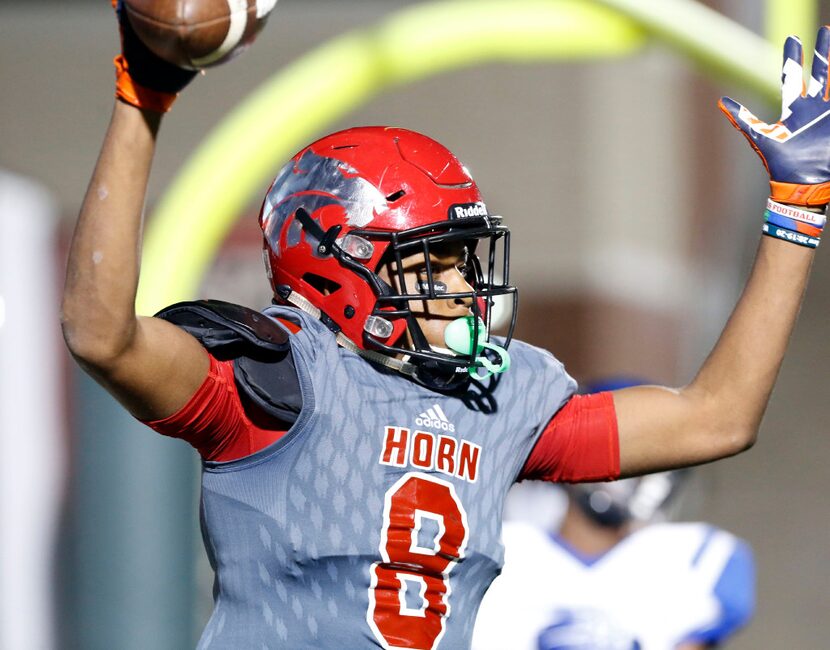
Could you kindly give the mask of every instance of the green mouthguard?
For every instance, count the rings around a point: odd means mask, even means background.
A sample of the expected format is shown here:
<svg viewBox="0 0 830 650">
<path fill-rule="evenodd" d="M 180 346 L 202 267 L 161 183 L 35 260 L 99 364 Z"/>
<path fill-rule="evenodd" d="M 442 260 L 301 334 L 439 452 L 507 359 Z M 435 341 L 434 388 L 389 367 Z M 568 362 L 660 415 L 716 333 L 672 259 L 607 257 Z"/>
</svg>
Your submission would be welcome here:
<svg viewBox="0 0 830 650">
<path fill-rule="evenodd" d="M 484 323 L 479 317 L 478 322 L 478 339 L 475 343 L 475 360 L 480 366 L 468 368 L 468 372 L 473 378 L 485 379 L 494 374 L 504 373 L 510 366 L 510 356 L 506 349 L 486 341 L 486 328 Z M 467 355 L 472 354 L 476 320 L 474 316 L 467 316 L 456 319 L 447 325 L 444 336 L 447 347 L 457 353 Z M 495 364 L 481 354 L 484 349 L 489 349 L 496 353 L 500 360 L 500 364 Z M 479 367 L 483 367 L 486 371 L 483 375 L 478 373 Z"/>
</svg>

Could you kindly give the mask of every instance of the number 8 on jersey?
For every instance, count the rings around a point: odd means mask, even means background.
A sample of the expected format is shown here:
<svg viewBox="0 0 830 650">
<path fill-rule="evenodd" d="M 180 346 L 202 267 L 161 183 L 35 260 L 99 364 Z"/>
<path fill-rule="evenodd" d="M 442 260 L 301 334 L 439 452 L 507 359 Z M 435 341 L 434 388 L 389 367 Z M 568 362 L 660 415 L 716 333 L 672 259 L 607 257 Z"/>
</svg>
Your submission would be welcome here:
<svg viewBox="0 0 830 650">
<path fill-rule="evenodd" d="M 436 648 L 445 630 L 445 620 L 450 614 L 449 596 L 451 592 L 449 575 L 459 559 L 463 558 L 468 537 L 467 515 L 451 483 L 422 473 L 410 472 L 401 477 L 386 493 L 380 544 L 381 561 L 372 564 L 367 621 L 383 647 L 428 650 Z"/>
</svg>

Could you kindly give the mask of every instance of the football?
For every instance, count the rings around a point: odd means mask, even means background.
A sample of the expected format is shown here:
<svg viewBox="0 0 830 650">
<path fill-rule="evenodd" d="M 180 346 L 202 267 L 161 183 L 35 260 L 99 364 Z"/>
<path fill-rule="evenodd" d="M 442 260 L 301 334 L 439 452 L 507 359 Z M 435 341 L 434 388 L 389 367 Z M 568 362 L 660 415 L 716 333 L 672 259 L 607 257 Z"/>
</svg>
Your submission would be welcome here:
<svg viewBox="0 0 830 650">
<path fill-rule="evenodd" d="M 158 56 L 182 68 L 196 70 L 221 64 L 236 56 L 250 46 L 265 24 L 278 0 L 124 0 L 124 9 L 133 29 L 146 46 Z"/>
</svg>

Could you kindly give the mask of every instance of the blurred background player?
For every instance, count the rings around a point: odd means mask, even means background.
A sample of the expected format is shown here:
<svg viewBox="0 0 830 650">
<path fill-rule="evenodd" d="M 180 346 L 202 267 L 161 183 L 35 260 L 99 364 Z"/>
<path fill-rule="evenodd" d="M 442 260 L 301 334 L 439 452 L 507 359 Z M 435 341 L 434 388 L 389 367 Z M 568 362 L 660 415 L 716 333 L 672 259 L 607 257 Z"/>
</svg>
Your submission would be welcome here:
<svg viewBox="0 0 830 650">
<path fill-rule="evenodd" d="M 505 567 L 483 599 L 473 638 L 473 650 L 699 650 L 719 646 L 751 620 L 755 604 L 755 572 L 752 551 L 746 542 L 706 523 L 668 522 L 688 481 L 689 470 L 678 470 L 606 483 L 590 483 L 564 486 L 567 502 L 561 520 L 541 526 L 519 519 L 504 523 Z M 616 380 L 593 386 L 593 390 L 609 390 L 633 384 Z M 552 496 L 529 496 L 530 505 L 545 508 Z"/>
</svg>

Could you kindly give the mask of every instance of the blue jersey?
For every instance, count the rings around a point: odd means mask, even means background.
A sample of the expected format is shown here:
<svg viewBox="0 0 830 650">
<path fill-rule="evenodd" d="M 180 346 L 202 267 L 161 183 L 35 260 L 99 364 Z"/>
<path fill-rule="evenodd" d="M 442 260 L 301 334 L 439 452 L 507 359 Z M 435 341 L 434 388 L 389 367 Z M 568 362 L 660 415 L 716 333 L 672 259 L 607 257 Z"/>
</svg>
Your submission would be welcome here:
<svg viewBox="0 0 830 650">
<path fill-rule="evenodd" d="M 268 313 L 293 316 L 303 327 L 289 338 L 304 403 L 297 421 L 282 439 L 245 459 L 224 463 L 204 463 L 201 512 L 204 540 L 215 574 L 215 608 L 198 648 L 441 648 L 468 648 L 480 599 L 502 565 L 503 553 L 500 538 L 503 501 L 545 425 L 573 394 L 576 384 L 550 354 L 517 341 L 511 346 L 512 368 L 484 390 L 475 386 L 459 397 L 437 393 L 338 346 L 332 334 L 319 322 L 291 308 L 272 308 Z"/>
</svg>

